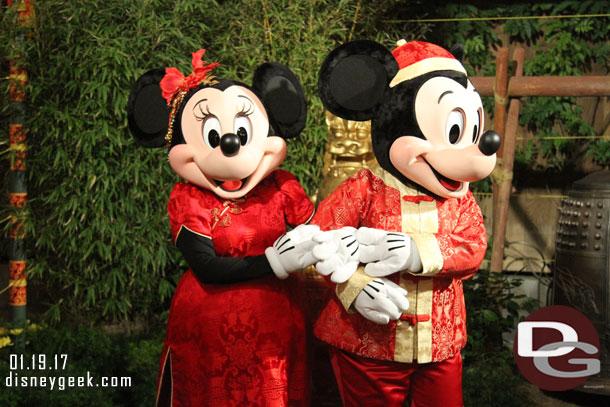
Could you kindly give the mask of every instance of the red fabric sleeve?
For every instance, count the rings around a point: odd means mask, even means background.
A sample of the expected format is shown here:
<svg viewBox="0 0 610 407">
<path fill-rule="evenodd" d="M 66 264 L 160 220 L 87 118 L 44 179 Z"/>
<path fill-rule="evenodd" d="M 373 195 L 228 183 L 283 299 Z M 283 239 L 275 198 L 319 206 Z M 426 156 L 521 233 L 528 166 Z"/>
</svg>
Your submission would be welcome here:
<svg viewBox="0 0 610 407">
<path fill-rule="evenodd" d="M 287 223 L 292 226 L 296 226 L 304 223 L 310 220 L 314 210 L 314 206 L 297 179 L 294 175 L 286 171 L 281 170 L 277 170 L 273 173 L 277 185 L 284 198 L 284 204 L 285 218 Z"/>
<path fill-rule="evenodd" d="M 321 202 L 311 223 L 319 226 L 321 230 L 333 230 L 341 228 L 345 226 L 359 227 L 361 219 L 365 217 L 370 204 L 370 194 L 373 192 L 371 187 L 373 174 L 367 169 L 360 171 L 342 183 L 327 197 Z"/>
<path fill-rule="evenodd" d="M 459 219 L 456 226 L 450 234 L 435 234 L 444 260 L 443 269 L 439 272 L 438 276 L 459 278 L 467 278 L 476 273 L 484 257 L 487 246 L 486 232 L 484 227 L 484 223 L 480 208 L 470 190 L 460 201 Z"/>
<path fill-rule="evenodd" d="M 173 241 L 175 242 L 181 227 L 185 226 L 193 232 L 211 238 L 211 214 L 205 204 L 206 200 L 205 194 L 194 185 L 180 182 L 175 185 L 170 195 L 170 199 L 168 205 L 168 211 Z"/>
</svg>

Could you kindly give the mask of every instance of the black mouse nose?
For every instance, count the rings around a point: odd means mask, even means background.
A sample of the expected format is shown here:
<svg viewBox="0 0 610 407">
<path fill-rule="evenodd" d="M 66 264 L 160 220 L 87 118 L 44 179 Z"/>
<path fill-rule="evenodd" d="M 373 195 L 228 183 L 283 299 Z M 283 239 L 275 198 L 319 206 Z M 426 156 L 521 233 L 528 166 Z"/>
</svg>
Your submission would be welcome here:
<svg viewBox="0 0 610 407">
<path fill-rule="evenodd" d="M 481 152 L 486 155 L 489 156 L 495 153 L 499 148 L 501 143 L 501 139 L 500 135 L 496 132 L 492 130 L 487 130 L 482 136 L 478 146 Z"/>
<path fill-rule="evenodd" d="M 231 133 L 227 133 L 222 136 L 220 140 L 220 147 L 222 152 L 225 156 L 230 157 L 236 155 L 239 151 L 241 145 L 239 137 L 235 134 Z"/>
</svg>

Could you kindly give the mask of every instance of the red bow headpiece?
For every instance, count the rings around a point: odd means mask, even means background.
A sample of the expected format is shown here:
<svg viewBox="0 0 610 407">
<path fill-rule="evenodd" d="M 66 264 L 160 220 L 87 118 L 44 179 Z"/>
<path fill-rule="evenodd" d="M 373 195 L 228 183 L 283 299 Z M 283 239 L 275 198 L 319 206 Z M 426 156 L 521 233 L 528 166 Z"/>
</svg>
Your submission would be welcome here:
<svg viewBox="0 0 610 407">
<path fill-rule="evenodd" d="M 185 77 L 177 68 L 172 67 L 166 68 L 164 78 L 160 81 L 160 85 L 162 92 L 162 96 L 166 99 L 168 106 L 171 106 L 168 131 L 166 138 L 168 148 L 171 143 L 172 129 L 175 115 L 188 91 L 202 84 L 212 85 L 219 82 L 214 80 L 214 76 L 206 75 L 220 63 L 209 63 L 206 61 L 201 61 L 206 49 L 202 49 L 192 54 L 192 64 L 193 72 L 189 75 Z"/>
<path fill-rule="evenodd" d="M 162 95 L 170 106 L 173 98 L 180 92 L 186 92 L 204 82 L 208 73 L 217 66 L 220 64 L 218 63 L 213 63 L 206 65 L 207 61 L 201 61 L 206 49 L 202 49 L 192 54 L 192 62 L 193 72 L 186 77 L 176 68 L 172 67 L 166 68 L 166 73 L 160 83 L 160 86 L 162 90 Z M 213 77 L 209 77 L 208 81 Z"/>
</svg>

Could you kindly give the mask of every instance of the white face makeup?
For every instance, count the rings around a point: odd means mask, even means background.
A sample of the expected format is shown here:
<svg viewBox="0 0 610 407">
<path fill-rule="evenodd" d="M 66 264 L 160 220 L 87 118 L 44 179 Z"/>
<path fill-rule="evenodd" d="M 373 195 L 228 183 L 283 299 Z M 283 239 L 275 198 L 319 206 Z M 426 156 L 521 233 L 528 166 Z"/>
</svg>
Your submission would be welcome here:
<svg viewBox="0 0 610 407">
<path fill-rule="evenodd" d="M 242 197 L 283 161 L 286 153 L 286 142 L 279 137 L 269 137 L 269 121 L 264 107 L 258 97 L 250 90 L 241 86 L 233 85 L 223 91 L 210 87 L 199 90 L 186 102 L 180 122 L 185 143 L 174 146 L 170 151 L 169 158 L 173 170 L 186 180 L 209 190 L 226 199 L 234 199 Z"/>
<path fill-rule="evenodd" d="M 390 149 L 390 161 L 403 175 L 439 196 L 457 198 L 466 194 L 470 182 L 479 180 L 490 174 L 495 165 L 496 155 L 485 156 L 479 149 L 478 145 L 483 126 L 483 111 L 481 99 L 469 80 L 466 89 L 456 81 L 446 77 L 434 77 L 423 84 L 415 96 L 415 114 L 418 125 L 425 138 L 423 139 L 406 135 L 395 140 Z"/>
</svg>

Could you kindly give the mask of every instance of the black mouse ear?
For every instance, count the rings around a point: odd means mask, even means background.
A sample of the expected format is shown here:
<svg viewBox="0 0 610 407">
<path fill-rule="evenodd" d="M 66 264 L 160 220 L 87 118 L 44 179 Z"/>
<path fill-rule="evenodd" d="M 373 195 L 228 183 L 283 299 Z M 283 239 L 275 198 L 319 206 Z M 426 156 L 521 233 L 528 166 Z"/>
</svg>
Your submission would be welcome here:
<svg viewBox="0 0 610 407">
<path fill-rule="evenodd" d="M 457 43 L 453 45 L 452 45 L 449 51 L 458 61 L 462 62 L 465 54 L 465 52 L 464 48 L 462 44 Z"/>
<path fill-rule="evenodd" d="M 382 45 L 376 42 L 368 40 L 358 40 L 346 43 L 334 49 L 325 59 L 320 70 L 318 84 L 319 95 L 326 108 L 334 114 L 345 119 L 362 121 L 371 119 L 375 114 L 392 79 L 398 71 L 398 64 L 390 51 Z"/>
<path fill-rule="evenodd" d="M 268 62 L 258 67 L 254 74 L 252 87 L 261 100 L 267 111 L 270 123 L 276 135 L 286 139 L 298 136 L 305 126 L 307 111 L 305 93 L 296 75 L 287 67 L 278 63 Z"/>
<path fill-rule="evenodd" d="M 165 138 L 168 128 L 168 123 L 170 111 L 162 94 L 159 84 L 165 73 L 165 69 L 154 69 L 143 74 L 136 82 L 133 86 L 129 97 L 127 107 L 129 128 L 135 138 L 142 146 L 150 148 L 164 146 L 166 143 Z"/>
</svg>

